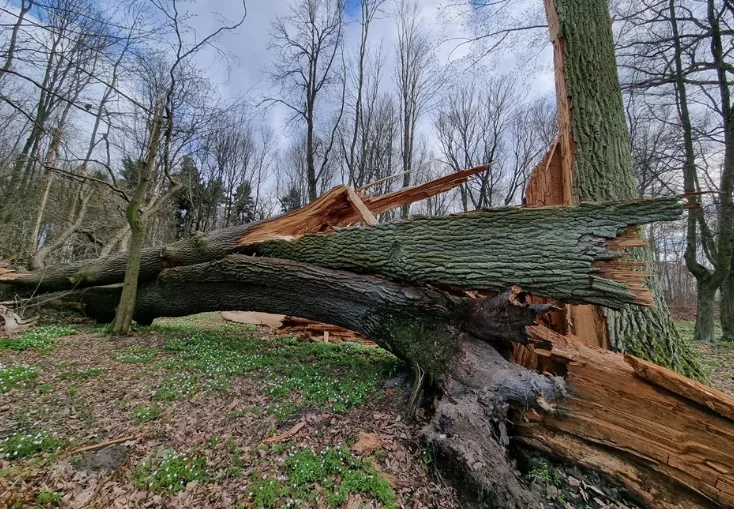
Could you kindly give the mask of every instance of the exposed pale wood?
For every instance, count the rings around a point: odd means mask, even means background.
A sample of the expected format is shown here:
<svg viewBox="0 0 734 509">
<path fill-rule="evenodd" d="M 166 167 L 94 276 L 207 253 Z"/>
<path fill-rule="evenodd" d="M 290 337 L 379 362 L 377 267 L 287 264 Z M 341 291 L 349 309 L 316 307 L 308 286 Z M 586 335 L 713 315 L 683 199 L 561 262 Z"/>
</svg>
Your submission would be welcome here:
<svg viewBox="0 0 734 509">
<path fill-rule="evenodd" d="M 367 224 L 377 224 L 375 215 L 445 192 L 467 181 L 470 176 L 489 169 L 489 164 L 456 172 L 420 185 L 414 186 L 376 197 L 366 196 L 360 198 L 356 192 L 345 185 L 337 186 L 307 206 L 274 219 L 263 222 L 247 230 L 239 239 L 240 245 L 249 245 L 271 240 L 292 240 L 306 233 L 323 233 L 335 226 L 346 226 L 363 221 Z"/>
<path fill-rule="evenodd" d="M 333 343 L 340 343 L 344 341 L 354 341 L 359 342 L 367 346 L 376 346 L 376 344 L 357 332 L 338 326 L 302 318 L 290 316 L 284 316 L 281 326 L 276 331 L 281 334 L 294 334 L 300 337 L 313 341 L 321 341 Z"/>
<path fill-rule="evenodd" d="M 357 194 L 351 187 L 347 186 L 347 196 L 349 201 L 352 205 L 354 211 L 358 213 L 361 218 L 362 223 L 368 226 L 372 226 L 378 223 L 377 219 Z"/>
<path fill-rule="evenodd" d="M 527 185 L 525 191 L 525 197 L 524 206 L 531 207 L 549 206 L 558 205 L 569 204 L 568 191 L 565 186 L 562 174 L 561 152 L 560 141 L 556 139 L 539 163 L 532 171 Z"/>
<path fill-rule="evenodd" d="M 639 358 L 629 355 L 624 355 L 625 361 L 632 366 L 637 376 L 647 381 L 707 407 L 724 416 L 734 420 L 734 398 L 727 395 L 717 390 Z"/>
<path fill-rule="evenodd" d="M 321 233 L 329 231 L 336 226 L 349 226 L 363 220 L 363 216 L 358 213 L 349 199 L 347 187 L 342 185 L 334 188 L 303 208 L 278 217 L 252 224 L 237 226 L 204 234 L 200 233 L 162 248 L 148 248 L 143 251 L 140 277 L 142 281 L 153 279 L 162 271 L 171 267 L 208 262 L 235 252 L 241 246 L 272 240 L 293 240 L 307 233 Z M 27 288 L 36 291 L 52 291 L 117 283 L 123 281 L 126 264 L 126 253 L 119 253 L 108 257 L 76 263 L 47 270 L 21 273 L 8 269 L 5 261 L 0 266 L 0 282 L 12 282 L 20 288 Z M 445 192 L 467 181 L 468 177 L 487 169 L 489 165 L 478 167 L 453 173 L 421 185 L 403 189 L 382 196 L 361 198 L 373 215 Z"/>
<path fill-rule="evenodd" d="M 399 177 L 407 174 L 412 172 L 413 170 L 406 171 L 384 177 L 360 187 L 356 191 L 361 193 L 372 187 L 384 182 L 395 179 Z"/>
<path fill-rule="evenodd" d="M 468 181 L 469 177 L 487 170 L 492 164 L 487 164 L 473 168 L 459 171 L 420 185 L 401 189 L 397 191 L 376 197 L 368 196 L 363 197 L 363 201 L 373 214 L 377 214 L 431 197 L 454 188 Z"/>
<path fill-rule="evenodd" d="M 532 436 L 524 435 L 515 438 L 520 442 L 555 457 L 565 460 L 572 458 L 575 464 L 594 470 L 601 471 L 605 474 L 616 479 L 625 480 L 622 484 L 629 485 L 644 486 L 645 490 L 638 490 L 633 494 L 647 507 L 662 509 L 699 509 L 707 506 L 708 502 L 701 497 L 692 496 L 685 494 L 681 497 L 678 490 L 668 482 L 650 474 L 645 470 L 623 457 L 608 454 L 604 450 L 571 435 L 542 428 L 534 427 Z"/>
<path fill-rule="evenodd" d="M 558 12 L 554 0 L 544 0 L 546 13 L 553 50 L 555 84 L 557 101 L 558 137 L 560 152 L 559 156 L 561 196 L 562 202 L 557 204 L 570 205 L 574 203 L 572 182 L 575 157 L 574 143 L 571 126 L 572 109 L 566 83 L 565 70 L 565 47 L 566 43 L 561 32 L 561 26 Z"/>
<path fill-rule="evenodd" d="M 649 247 L 648 243 L 642 239 L 639 227 L 635 225 L 627 228 L 624 232 L 607 243 L 610 248 L 622 255 L 618 258 L 596 262 L 595 265 L 603 276 L 612 279 L 622 281 L 636 292 L 638 297 L 636 304 L 649 307 L 654 305 L 654 299 L 652 293 L 647 291 L 646 278 L 650 275 L 645 269 L 647 265 L 638 259 L 632 259 L 625 248 L 638 247 Z M 604 325 L 602 314 L 601 319 L 598 323 L 598 327 Z M 573 333 L 578 336 L 581 332 L 575 329 Z M 600 329 L 598 336 L 602 335 Z"/>
<path fill-rule="evenodd" d="M 266 326 L 272 329 L 277 329 L 282 326 L 284 315 L 245 311 L 224 311 L 220 313 L 223 320 L 242 324 L 261 325 Z"/>
<path fill-rule="evenodd" d="M 634 358 L 596 348 L 573 336 L 563 336 L 541 326 L 530 326 L 527 331 L 531 337 L 552 345 L 551 349 L 534 348 L 525 366 L 565 375 L 570 398 L 558 404 L 555 415 L 525 414 L 527 422 L 518 427 L 519 433 L 527 443 L 543 442 L 548 449 L 570 461 L 583 463 L 616 477 L 631 491 L 650 503 L 650 507 L 680 508 L 697 507 L 734 507 L 734 493 L 729 489 L 734 483 L 734 422 L 731 418 L 734 398 L 665 369 Z M 664 487 L 673 497 L 650 498 L 650 486 Z M 566 447 L 570 443 L 581 443 L 583 448 Z M 628 466 L 611 468 L 614 464 Z"/>
</svg>

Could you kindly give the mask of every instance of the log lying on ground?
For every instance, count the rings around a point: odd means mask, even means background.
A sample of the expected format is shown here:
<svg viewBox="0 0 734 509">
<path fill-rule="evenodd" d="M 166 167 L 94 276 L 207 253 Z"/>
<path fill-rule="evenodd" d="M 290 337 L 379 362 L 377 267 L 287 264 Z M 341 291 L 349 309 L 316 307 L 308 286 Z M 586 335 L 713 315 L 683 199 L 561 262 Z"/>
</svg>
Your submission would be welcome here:
<svg viewBox="0 0 734 509">
<path fill-rule="evenodd" d="M 630 226 L 654 221 L 675 219 L 683 210 L 676 197 L 652 200 L 636 200 L 606 204 L 582 204 L 577 206 L 524 209 L 510 207 L 452 216 L 425 217 L 362 228 L 339 229 L 328 235 L 307 235 L 293 242 L 275 241 L 246 246 L 244 252 L 262 256 L 295 260 L 331 268 L 379 274 L 416 283 L 444 285 L 469 289 L 498 291 L 516 284 L 533 295 L 549 297 L 570 303 L 593 303 L 615 308 L 623 304 L 652 305 L 652 297 L 644 286 L 645 273 L 623 255 L 621 248 L 641 244 L 639 236 L 630 235 Z"/>
<path fill-rule="evenodd" d="M 201 265 L 171 269 L 141 289 L 135 317 L 145 323 L 158 316 L 176 316 L 205 311 L 247 308 L 259 311 L 294 315 L 354 329 L 431 375 L 443 393 L 433 418 L 422 433 L 443 463 L 462 476 L 474 497 L 470 507 L 540 507 L 515 476 L 505 457 L 507 438 L 515 436 L 524 443 L 574 463 L 601 471 L 624 484 L 645 506 L 659 508 L 734 507 L 734 399 L 644 361 L 591 347 L 576 338 L 562 337 L 540 326 L 526 327 L 549 307 L 523 306 L 521 294 L 507 292 L 490 298 L 472 299 L 430 287 L 420 287 L 379 277 L 326 269 L 291 261 L 234 255 L 221 260 Z M 62 298 L 84 303 L 89 313 L 103 319 L 112 318 L 120 288 L 108 287 L 73 291 Z M 533 346 L 525 367 L 508 363 L 495 349 L 508 339 Z M 559 400 L 565 389 L 558 377 L 565 377 L 570 398 Z"/>
<path fill-rule="evenodd" d="M 676 219 L 683 211 L 677 197 L 603 204 L 584 204 L 572 207 L 523 209 L 510 207 L 452 216 L 420 218 L 359 228 L 340 228 L 329 234 L 312 234 L 290 241 L 268 241 L 252 244 L 251 229 L 234 241 L 235 229 L 211 233 L 206 239 L 183 241 L 164 248 L 158 253 L 145 252 L 141 270 L 141 281 L 153 279 L 164 266 L 193 264 L 202 259 L 220 258 L 236 250 L 247 254 L 300 261 L 330 268 L 378 274 L 415 283 L 442 285 L 460 288 L 499 291 L 517 284 L 532 294 L 574 303 L 593 303 L 615 308 L 631 303 L 651 305 L 651 296 L 644 286 L 644 272 L 621 252 L 622 247 L 641 242 L 630 233 L 630 226 L 656 221 Z M 69 269 L 54 269 L 45 274 L 21 275 L 11 283 L 17 285 L 40 284 L 45 288 L 66 288 L 115 283 L 121 281 L 124 258 L 118 257 L 113 260 L 99 260 Z M 76 275 L 67 280 L 70 271 Z"/>
<path fill-rule="evenodd" d="M 663 368 L 634 357 L 598 349 L 573 336 L 562 336 L 542 326 L 529 327 L 529 336 L 551 345 L 551 349 L 535 348 L 525 359 L 526 367 L 565 376 L 570 397 L 556 404 L 556 414 L 528 411 L 516 423 L 526 422 L 515 428 L 521 441 L 533 447 L 550 453 L 564 460 L 603 472 L 619 481 L 646 506 L 669 509 L 690 509 L 704 507 L 734 507 L 734 398 Z"/>
<path fill-rule="evenodd" d="M 158 248 L 147 248 L 143 250 L 139 278 L 141 282 L 152 280 L 162 271 L 170 267 L 197 264 L 218 259 L 233 253 L 245 245 L 276 239 L 296 239 L 304 234 L 329 231 L 336 226 L 347 226 L 366 222 L 365 213 L 356 201 L 361 200 L 373 215 L 397 208 L 449 190 L 467 181 L 470 176 L 486 170 L 490 166 L 484 165 L 451 174 L 429 182 L 377 197 L 366 196 L 356 193 L 344 185 L 336 187 L 304 207 L 281 216 L 255 223 L 218 230 L 207 234 L 198 233 L 189 238 Z M 29 273 L 15 273 L 0 266 L 0 282 L 12 282 L 16 288 L 27 288 L 33 291 L 54 291 L 119 283 L 123 281 L 127 259 L 127 253 L 120 253 L 108 257 L 66 265 L 46 268 Z"/>
</svg>

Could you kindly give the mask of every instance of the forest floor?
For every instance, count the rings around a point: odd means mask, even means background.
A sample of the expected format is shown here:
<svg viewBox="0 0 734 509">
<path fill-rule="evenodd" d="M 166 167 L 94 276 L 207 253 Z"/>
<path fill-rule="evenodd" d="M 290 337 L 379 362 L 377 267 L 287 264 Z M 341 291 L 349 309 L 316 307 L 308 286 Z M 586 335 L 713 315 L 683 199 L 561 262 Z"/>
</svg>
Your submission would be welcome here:
<svg viewBox="0 0 734 509">
<path fill-rule="evenodd" d="M 272 335 L 265 329 L 223 321 L 215 312 L 178 319 L 159 320 L 126 338 L 108 338 L 100 327 L 57 316 L 18 338 L 0 340 L 0 439 L 0 507 L 114 507 L 279 508 L 284 507 L 409 508 L 459 508 L 455 491 L 441 478 L 432 456 L 415 439 L 422 424 L 410 420 L 403 411 L 410 381 L 404 365 L 384 350 L 351 343 L 334 344 L 297 341 L 293 336 Z M 524 468 L 529 485 L 546 500 L 545 508 L 633 508 L 632 502 L 622 502 L 624 494 L 590 474 L 532 457 Z M 715 384 L 731 391 L 734 348 L 699 348 Z"/>
<path fill-rule="evenodd" d="M 708 373 L 710 384 L 722 391 L 734 396 L 734 343 L 720 342 L 713 345 L 705 344 L 698 341 L 693 344 L 696 348 L 700 359 Z M 693 342 L 693 332 L 695 323 L 692 321 L 677 321 L 676 326 L 682 335 L 688 340 Z M 721 330 L 720 325 L 717 321 L 715 328 L 716 337 L 721 337 Z"/>
<path fill-rule="evenodd" d="M 401 412 L 409 381 L 402 362 L 381 349 L 350 343 L 338 344 L 301 342 L 290 336 L 272 336 L 257 327 L 224 322 L 216 313 L 158 322 L 126 338 L 108 338 L 100 328 L 84 324 L 42 325 L 18 338 L 0 342 L 0 438 L 0 507 L 240 507 L 244 508 L 277 507 L 457 507 L 454 493 L 434 471 L 431 456 L 416 443 L 417 427 Z M 113 441 L 117 443 L 93 449 L 87 447 Z"/>
</svg>

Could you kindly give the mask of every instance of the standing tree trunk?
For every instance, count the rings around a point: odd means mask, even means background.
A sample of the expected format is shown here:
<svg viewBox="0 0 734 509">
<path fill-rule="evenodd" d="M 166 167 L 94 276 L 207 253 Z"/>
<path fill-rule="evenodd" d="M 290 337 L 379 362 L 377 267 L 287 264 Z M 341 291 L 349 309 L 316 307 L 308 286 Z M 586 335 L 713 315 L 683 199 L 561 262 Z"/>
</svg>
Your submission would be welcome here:
<svg viewBox="0 0 734 509">
<path fill-rule="evenodd" d="M 730 272 L 730 277 L 727 278 L 722 285 L 720 299 L 720 315 L 722 330 L 722 341 L 734 342 L 734 279 Z"/>
<path fill-rule="evenodd" d="M 134 193 L 126 208 L 126 218 L 130 227 L 131 237 L 121 295 L 115 318 L 110 327 L 110 333 L 117 335 L 124 335 L 128 333 L 133 320 L 143 248 L 146 232 L 146 225 L 141 208 L 145 200 L 156 166 L 156 157 L 161 136 L 163 107 L 159 103 L 156 107 L 151 123 L 151 131 L 138 183 Z"/>
<path fill-rule="evenodd" d="M 560 164 L 546 165 L 546 170 L 556 173 L 546 180 L 559 189 L 545 204 L 632 199 L 635 195 L 635 184 L 629 137 L 615 57 L 609 10 L 606 0 L 544 0 L 554 51 L 559 130 Z M 663 300 L 657 275 L 651 274 L 646 281 L 655 296 L 655 306 L 643 309 L 629 306 L 619 310 L 581 306 L 570 308 L 567 313 L 571 331 L 577 335 L 594 338 L 599 346 L 636 355 L 694 378 L 701 378 L 703 373 L 690 347 L 682 339 L 673 324 L 668 308 Z M 630 256 L 652 263 L 650 249 L 630 249 Z"/>
</svg>

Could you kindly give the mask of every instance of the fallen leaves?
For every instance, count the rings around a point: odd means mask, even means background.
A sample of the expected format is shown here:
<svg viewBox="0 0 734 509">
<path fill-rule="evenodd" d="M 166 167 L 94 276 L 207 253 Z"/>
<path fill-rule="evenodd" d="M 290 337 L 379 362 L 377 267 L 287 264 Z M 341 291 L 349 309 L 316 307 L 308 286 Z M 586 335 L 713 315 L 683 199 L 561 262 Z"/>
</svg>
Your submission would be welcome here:
<svg viewBox="0 0 734 509">
<path fill-rule="evenodd" d="M 351 450 L 356 453 L 362 455 L 369 455 L 375 450 L 383 447 L 383 441 L 380 435 L 373 433 L 369 433 L 361 431 L 358 436 L 357 442 L 352 446 Z"/>
<path fill-rule="evenodd" d="M 403 405 L 398 392 L 367 401 L 336 415 L 318 407 L 305 407 L 297 421 L 290 421 L 280 430 L 277 418 L 262 411 L 273 401 L 251 377 L 236 377 L 226 392 L 202 392 L 198 397 L 165 403 L 165 410 L 154 420 L 138 423 L 132 419 L 134 407 L 151 405 L 150 393 L 171 371 L 159 366 L 176 358 L 177 354 L 162 347 L 172 338 L 157 331 L 142 331 L 133 336 L 112 341 L 81 331 L 76 336 L 57 339 L 53 355 L 44 355 L 32 349 L 21 351 L 0 350 L 0 362 L 10 364 L 30 363 L 39 367 L 39 383 L 49 387 L 41 391 L 31 387 L 0 396 L 0 434 L 15 430 L 14 414 L 19 416 L 23 405 L 26 418 L 55 430 L 78 447 L 42 465 L 30 467 L 20 475 L 0 478 L 0 507 L 4 507 L 7 492 L 31 506 L 41 489 L 63 493 L 63 507 L 132 507 L 207 508 L 252 507 L 249 495 L 254 481 L 266 473 L 271 480 L 283 475 L 282 467 L 289 454 L 308 448 L 319 451 L 351 444 L 373 434 L 363 453 L 394 489 L 403 508 L 458 508 L 451 489 L 433 480 L 421 460 L 422 451 L 413 440 L 419 426 L 399 416 Z M 177 495 L 156 493 L 135 487 L 131 481 L 137 468 L 155 449 L 188 450 L 207 457 L 208 482 L 191 483 Z M 93 471 L 82 468 L 84 456 L 120 446 L 120 442 L 128 446 L 128 459 L 116 470 Z M 115 361 L 110 353 L 137 345 L 158 350 L 157 363 L 128 364 Z M 90 366 L 102 369 L 100 377 L 65 379 L 60 374 Z M 377 506 L 370 495 L 360 494 L 350 500 L 368 508 Z M 378 454 L 374 444 L 380 441 L 386 455 Z M 309 507 L 326 507 L 325 498 L 318 503 Z M 275 428 L 276 436 L 266 438 Z M 224 322 L 217 316 L 216 326 Z M 8 467 L 0 460 L 0 469 Z"/>
</svg>

